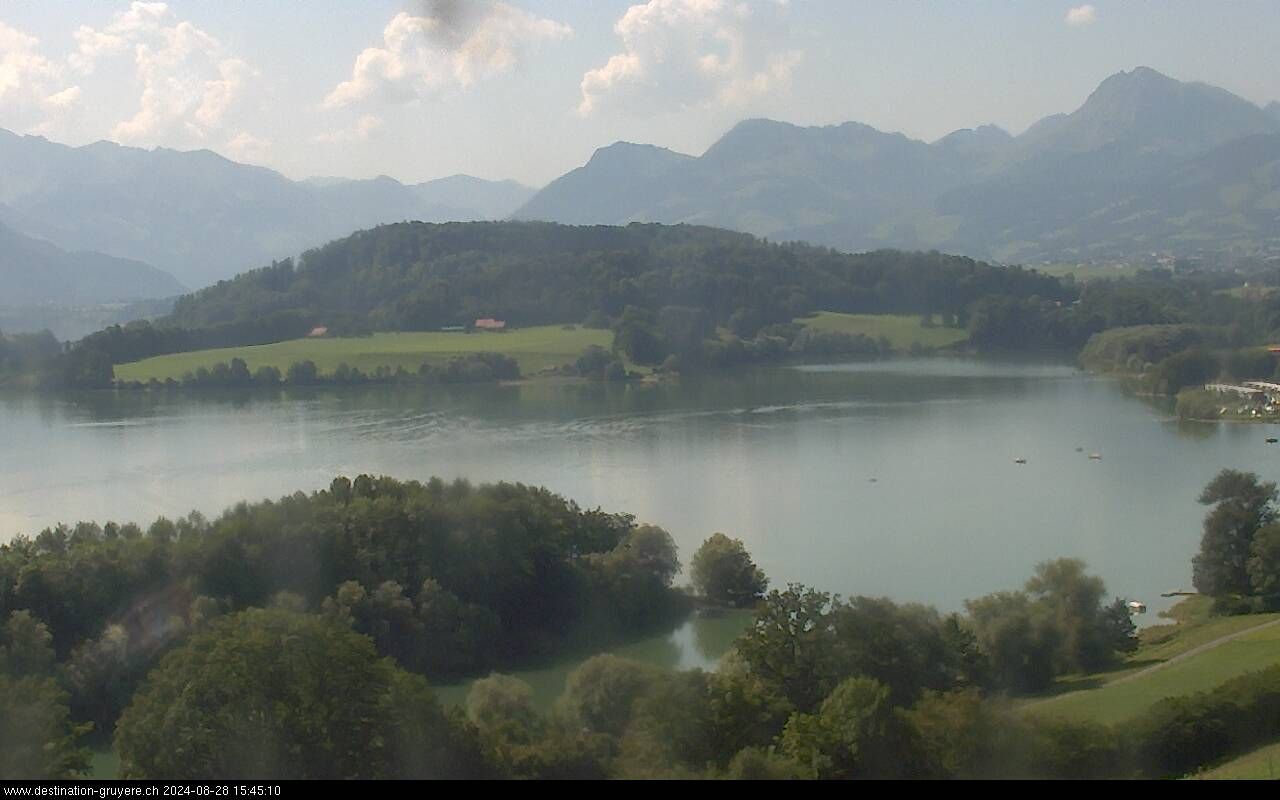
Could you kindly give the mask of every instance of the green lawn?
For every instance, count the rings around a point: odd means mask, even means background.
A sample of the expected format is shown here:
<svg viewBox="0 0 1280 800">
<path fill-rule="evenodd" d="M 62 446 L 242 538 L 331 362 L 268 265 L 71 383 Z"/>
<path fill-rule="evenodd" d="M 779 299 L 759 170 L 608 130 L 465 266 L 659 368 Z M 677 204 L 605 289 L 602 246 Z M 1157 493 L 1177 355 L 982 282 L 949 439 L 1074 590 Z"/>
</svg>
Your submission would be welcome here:
<svg viewBox="0 0 1280 800">
<path fill-rule="evenodd" d="M 1192 776 L 1192 779 L 1203 780 L 1280 780 L 1280 743 L 1274 743 L 1260 748 L 1205 772 Z"/>
<path fill-rule="evenodd" d="M 612 344 L 612 331 L 552 325 L 511 330 L 501 333 L 382 333 L 365 337 L 301 339 L 265 345 L 215 349 L 160 356 L 114 367 L 116 379 L 128 381 L 180 379 L 187 373 L 238 357 L 244 360 L 251 371 L 263 366 L 273 366 L 284 372 L 293 362 L 312 360 L 322 374 L 329 374 L 342 362 L 368 373 L 380 366 L 403 367 L 412 373 L 424 362 L 443 363 L 456 356 L 480 352 L 502 353 L 517 359 L 523 374 L 528 375 L 573 361 L 591 344 L 609 348 Z"/>
<path fill-rule="evenodd" d="M 967 332 L 960 328 L 942 326 L 940 322 L 933 328 L 922 327 L 920 315 L 891 315 L 849 314 L 830 312 L 818 312 L 815 316 L 797 319 L 797 323 L 825 331 L 835 331 L 866 335 L 877 339 L 882 336 L 887 337 L 895 350 L 908 350 L 914 342 L 930 348 L 944 348 L 967 340 Z"/>
<path fill-rule="evenodd" d="M 1277 614 L 1227 618 L 1196 629 L 1193 635 L 1174 646 L 1173 641 L 1142 650 L 1132 662 L 1133 668 L 1108 674 L 1094 681 L 1093 687 L 1067 693 L 1027 706 L 1030 713 L 1052 715 L 1070 719 L 1115 723 L 1137 716 L 1161 699 L 1211 689 L 1234 677 L 1280 663 L 1280 626 L 1248 634 L 1177 663 L 1130 681 L 1118 682 L 1125 675 L 1219 637 L 1250 626 L 1236 620 L 1250 620 L 1255 626 L 1276 618 Z"/>
</svg>

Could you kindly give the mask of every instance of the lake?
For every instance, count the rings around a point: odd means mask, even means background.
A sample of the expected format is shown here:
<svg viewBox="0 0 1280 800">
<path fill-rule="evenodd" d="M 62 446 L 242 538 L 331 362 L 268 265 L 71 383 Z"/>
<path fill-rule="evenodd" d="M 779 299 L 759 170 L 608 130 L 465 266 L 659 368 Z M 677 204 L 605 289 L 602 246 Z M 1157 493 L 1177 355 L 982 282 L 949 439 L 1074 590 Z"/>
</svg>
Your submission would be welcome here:
<svg viewBox="0 0 1280 800">
<path fill-rule="evenodd" d="M 1216 471 L 1229 466 L 1276 477 L 1280 445 L 1267 445 L 1263 426 L 1179 424 L 1165 408 L 1126 394 L 1117 382 L 1060 365 L 929 359 L 819 366 L 765 368 L 659 384 L 613 385 L 555 382 L 444 388 L 367 387 L 300 392 L 98 393 L 59 397 L 0 395 L 0 541 L 60 521 L 149 521 L 197 510 L 212 516 L 233 502 L 325 487 L 336 474 L 381 473 L 403 478 L 461 477 L 542 484 L 586 506 L 631 512 L 672 532 L 686 561 L 705 537 L 718 530 L 742 539 L 776 587 L 797 581 L 842 594 L 882 595 L 958 611 L 968 597 L 1021 585 L 1038 561 L 1063 556 L 1084 558 L 1114 594 L 1147 602 L 1153 614 L 1168 605 L 1158 594 L 1187 587 L 1204 511 L 1194 498 Z M 665 653 L 651 660 L 686 666 L 714 663 L 715 648 L 698 648 L 696 631 L 688 626 L 644 646 Z"/>
</svg>

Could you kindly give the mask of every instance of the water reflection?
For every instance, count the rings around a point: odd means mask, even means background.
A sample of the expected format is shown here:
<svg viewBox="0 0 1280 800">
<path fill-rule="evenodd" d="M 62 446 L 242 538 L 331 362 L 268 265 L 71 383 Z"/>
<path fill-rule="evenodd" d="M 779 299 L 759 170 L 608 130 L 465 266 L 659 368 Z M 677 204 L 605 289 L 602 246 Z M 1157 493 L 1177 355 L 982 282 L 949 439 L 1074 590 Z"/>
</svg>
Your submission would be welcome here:
<svg viewBox="0 0 1280 800">
<path fill-rule="evenodd" d="M 0 395 L 0 538 L 80 518 L 148 521 L 197 509 L 212 516 L 234 502 L 324 487 L 335 474 L 379 473 L 422 480 L 434 475 L 542 484 L 586 506 L 628 511 L 671 530 L 685 559 L 714 530 L 742 538 L 777 586 L 796 580 L 846 594 L 883 595 L 957 609 L 967 597 L 1020 584 L 1038 561 L 1059 556 L 1081 556 L 1104 577 L 1113 593 L 1146 601 L 1158 611 L 1160 591 L 1186 587 L 1203 511 L 1194 500 L 1203 484 L 1221 467 L 1252 469 L 1272 478 L 1280 448 L 1265 446 L 1262 426 L 1178 424 L 1165 403 L 1128 395 L 1123 386 L 1064 366 L 939 359 L 754 370 L 645 385 L 554 382 L 462 387 L 369 387 L 308 391 L 102 392 L 65 396 Z"/>
<path fill-rule="evenodd" d="M 751 614 L 744 611 L 729 611 L 693 615 L 674 630 L 609 648 L 604 651 L 665 669 L 714 669 L 723 655 L 728 652 L 734 641 L 750 624 Z M 511 672 L 533 688 L 533 702 L 544 711 L 550 709 L 563 692 L 569 674 L 591 654 L 586 651 L 567 655 L 550 665 L 534 669 Z M 472 681 L 463 682 L 437 687 L 435 691 L 444 703 L 461 704 Z"/>
</svg>

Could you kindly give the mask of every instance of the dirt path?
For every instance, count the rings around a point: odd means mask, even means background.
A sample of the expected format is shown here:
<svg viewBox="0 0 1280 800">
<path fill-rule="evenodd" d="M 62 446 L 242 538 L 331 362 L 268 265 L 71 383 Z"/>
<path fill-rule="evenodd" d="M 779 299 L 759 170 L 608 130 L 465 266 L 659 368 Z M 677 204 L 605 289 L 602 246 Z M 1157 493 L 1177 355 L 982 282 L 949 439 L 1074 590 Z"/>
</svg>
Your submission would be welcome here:
<svg viewBox="0 0 1280 800">
<path fill-rule="evenodd" d="M 1126 676 L 1110 682 L 1106 686 L 1117 685 L 1146 676 L 1151 673 L 1195 656 L 1231 641 L 1280 624 L 1280 619 L 1276 619 L 1241 630 L 1218 638 L 1173 657 L 1167 660 Z"/>
<path fill-rule="evenodd" d="M 1159 663 L 1120 678 L 1110 681 L 1095 688 L 1099 689 L 1122 684 L 1144 677 L 1152 673 L 1198 655 L 1234 640 L 1275 626 L 1280 625 L 1280 619 L 1274 619 L 1215 639 Z M 1029 708 L 1052 702 L 1059 699 L 1075 695 L 1078 692 L 1068 692 L 1026 704 L 1022 708 Z"/>
</svg>

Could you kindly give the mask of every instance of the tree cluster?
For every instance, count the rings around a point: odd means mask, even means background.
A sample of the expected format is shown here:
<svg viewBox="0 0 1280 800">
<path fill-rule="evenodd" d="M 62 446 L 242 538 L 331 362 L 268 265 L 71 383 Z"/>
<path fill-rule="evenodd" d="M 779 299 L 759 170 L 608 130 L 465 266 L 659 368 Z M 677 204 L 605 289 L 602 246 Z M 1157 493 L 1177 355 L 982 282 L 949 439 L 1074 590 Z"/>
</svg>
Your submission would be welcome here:
<svg viewBox="0 0 1280 800">
<path fill-rule="evenodd" d="M 583 509 L 545 490 L 516 484 L 420 483 L 364 476 L 335 480 L 328 490 L 237 506 L 211 521 L 195 514 L 173 521 L 161 518 L 149 526 L 83 523 L 53 528 L 0 545 L 0 620 L 16 612 L 30 615 L 46 627 L 62 690 L 74 719 L 94 723 L 96 736 L 108 736 L 147 672 L 169 650 L 223 615 L 244 609 L 271 607 L 314 613 L 371 638 L 378 653 L 432 679 L 450 679 L 555 653 L 581 640 L 606 641 L 670 622 L 688 609 L 686 596 L 671 587 L 680 565 L 672 538 L 660 528 L 636 524 L 632 516 Z"/>
<path fill-rule="evenodd" d="M 1275 482 L 1262 482 L 1256 474 L 1227 469 L 1219 473 L 1205 488 L 1198 502 L 1211 507 L 1204 521 L 1200 548 L 1193 560 L 1193 583 L 1198 592 L 1215 598 L 1215 608 L 1221 612 L 1246 612 L 1280 607 L 1280 523 L 1277 519 L 1277 488 Z"/>
</svg>

